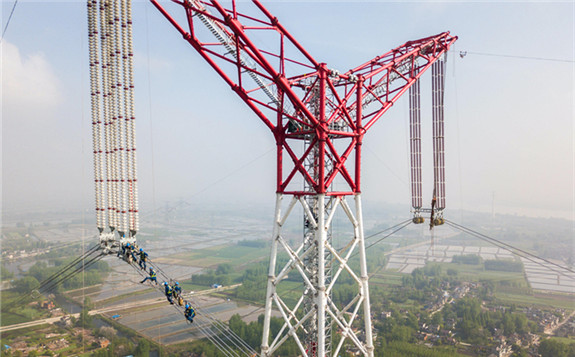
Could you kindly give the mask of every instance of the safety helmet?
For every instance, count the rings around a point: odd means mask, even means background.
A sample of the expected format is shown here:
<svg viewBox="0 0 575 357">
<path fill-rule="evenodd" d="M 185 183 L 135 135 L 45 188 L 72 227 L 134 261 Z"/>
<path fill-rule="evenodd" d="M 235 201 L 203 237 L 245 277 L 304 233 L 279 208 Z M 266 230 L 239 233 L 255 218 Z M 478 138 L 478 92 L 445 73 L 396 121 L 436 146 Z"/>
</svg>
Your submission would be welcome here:
<svg viewBox="0 0 575 357">
<path fill-rule="evenodd" d="M 163 285 L 168 285 L 168 283 L 167 282 L 163 282 Z"/>
<path fill-rule="evenodd" d="M 154 272 L 154 270 L 151 266 L 149 270 L 151 271 L 149 272 Z"/>
<path fill-rule="evenodd" d="M 179 283 L 177 282 L 175 282 L 175 285 L 179 285 Z"/>
<path fill-rule="evenodd" d="M 140 248 L 139 251 L 142 252 L 143 250 L 144 249 Z"/>
<path fill-rule="evenodd" d="M 188 303 L 186 303 L 185 307 L 186 309 L 190 308 L 190 304 Z"/>
<path fill-rule="evenodd" d="M 130 247 L 130 243 L 127 243 L 127 247 Z"/>
</svg>

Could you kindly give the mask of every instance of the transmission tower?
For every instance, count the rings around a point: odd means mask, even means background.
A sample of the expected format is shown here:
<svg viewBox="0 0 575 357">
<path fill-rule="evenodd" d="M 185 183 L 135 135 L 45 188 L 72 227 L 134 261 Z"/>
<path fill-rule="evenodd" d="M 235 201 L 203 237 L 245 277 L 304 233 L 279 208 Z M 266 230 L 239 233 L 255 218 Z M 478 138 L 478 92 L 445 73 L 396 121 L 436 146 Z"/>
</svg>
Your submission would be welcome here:
<svg viewBox="0 0 575 357">
<path fill-rule="evenodd" d="M 165 8 L 155 0 L 150 0 L 154 5 L 189 43 L 273 133 L 277 147 L 276 202 L 266 297 L 261 356 L 271 356 L 288 339 L 294 340 L 303 356 L 337 356 L 347 341 L 365 356 L 373 356 L 373 343 L 361 195 L 361 149 L 364 135 L 420 77 L 434 62 L 443 66 L 443 57 L 457 38 L 446 33 L 408 42 L 349 71 L 341 73 L 314 59 L 258 0 L 241 4 L 242 9 L 238 9 L 234 0 L 226 7 L 217 1 L 174 0 L 172 9 Z M 282 228 L 298 204 L 304 213 L 304 228 L 302 240 L 294 245 L 284 238 Z M 332 300 L 332 292 L 342 274 L 349 276 L 356 286 L 355 295 L 347 305 L 339 306 Z M 343 212 L 353 233 L 342 247 L 335 247 L 331 237 L 332 222 L 337 211 Z M 283 281 L 296 275 L 304 282 L 301 294 L 294 304 L 285 298 L 280 287 Z M 283 326 L 273 337 L 269 326 L 273 310 L 278 310 L 283 319 Z M 257 31 L 257 37 L 265 39 L 265 50 L 252 40 L 252 34 Z M 350 264 L 350 259 L 359 254 L 359 266 Z M 175 18 L 185 18 L 182 26 Z M 363 334 L 353 332 L 358 325 Z M 332 329 L 337 332 L 337 338 L 332 339 Z"/>
</svg>

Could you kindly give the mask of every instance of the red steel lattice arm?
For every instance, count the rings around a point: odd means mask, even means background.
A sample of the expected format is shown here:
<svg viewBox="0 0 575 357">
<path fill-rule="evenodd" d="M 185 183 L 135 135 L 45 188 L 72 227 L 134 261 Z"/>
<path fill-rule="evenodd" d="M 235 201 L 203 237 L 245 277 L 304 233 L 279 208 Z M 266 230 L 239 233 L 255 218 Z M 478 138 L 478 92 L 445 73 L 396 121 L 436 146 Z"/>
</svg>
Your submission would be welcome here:
<svg viewBox="0 0 575 357">
<path fill-rule="evenodd" d="M 432 64 L 445 53 L 457 38 L 446 33 L 409 42 L 343 74 L 314 59 L 258 0 L 252 0 L 251 4 L 242 3 L 243 11 L 239 12 L 234 0 L 227 9 L 219 1 L 173 0 L 174 6 L 185 11 L 168 11 L 155 0 L 150 0 L 188 42 L 252 110 L 273 133 L 277 144 L 277 192 L 299 195 L 324 193 L 329 195 L 360 193 L 361 144 L 365 133 Z M 342 191 L 332 193 L 329 189 L 337 178 L 348 187 Z M 298 178 L 307 182 L 313 191 L 305 192 L 296 184 Z M 304 163 L 314 159 L 317 163 L 313 173 Z M 307 150 L 298 149 L 302 140 L 308 143 Z M 254 36 L 266 42 L 260 45 L 253 41 Z M 183 18 L 179 23 L 175 18 L 175 14 Z M 343 144 L 335 146 L 335 140 Z M 284 162 L 284 155 L 290 160 Z"/>
</svg>

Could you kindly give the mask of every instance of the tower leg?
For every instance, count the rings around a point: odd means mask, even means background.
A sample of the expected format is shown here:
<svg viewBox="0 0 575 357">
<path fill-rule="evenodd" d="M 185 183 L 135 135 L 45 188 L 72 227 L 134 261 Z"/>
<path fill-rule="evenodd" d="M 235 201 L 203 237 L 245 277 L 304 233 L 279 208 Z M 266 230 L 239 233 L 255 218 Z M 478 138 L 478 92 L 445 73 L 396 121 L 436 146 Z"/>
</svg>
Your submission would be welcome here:
<svg viewBox="0 0 575 357">
<path fill-rule="evenodd" d="M 280 192 L 276 196 L 276 203 L 274 217 L 274 221 L 273 236 L 268 274 L 267 290 L 265 303 L 264 322 L 261 349 L 261 357 L 266 356 L 269 348 L 269 332 L 271 315 L 272 311 L 273 297 L 275 294 L 275 270 L 277 258 L 277 253 L 278 239 L 280 235 L 281 227 L 281 204 L 283 196 Z"/>
<path fill-rule="evenodd" d="M 325 246 L 327 242 L 327 232 L 325 208 L 325 195 L 321 193 L 318 197 L 318 215 L 318 225 L 315 236 L 315 243 L 317 247 L 318 265 L 317 269 L 318 273 L 317 282 L 317 300 L 316 304 L 317 308 L 317 356 L 326 356 L 329 350 L 326 347 L 326 310 L 327 298 L 325 282 L 326 278 Z"/>
<path fill-rule="evenodd" d="M 374 352 L 372 332 L 371 317 L 370 300 L 367 267 L 365 245 L 365 241 L 362 210 L 361 194 L 359 193 L 355 195 L 356 208 L 356 212 L 358 224 L 358 232 L 360 263 L 362 287 L 362 293 L 365 299 L 364 306 L 364 315 L 365 335 L 366 337 L 365 344 L 369 357 L 373 357 Z"/>
</svg>

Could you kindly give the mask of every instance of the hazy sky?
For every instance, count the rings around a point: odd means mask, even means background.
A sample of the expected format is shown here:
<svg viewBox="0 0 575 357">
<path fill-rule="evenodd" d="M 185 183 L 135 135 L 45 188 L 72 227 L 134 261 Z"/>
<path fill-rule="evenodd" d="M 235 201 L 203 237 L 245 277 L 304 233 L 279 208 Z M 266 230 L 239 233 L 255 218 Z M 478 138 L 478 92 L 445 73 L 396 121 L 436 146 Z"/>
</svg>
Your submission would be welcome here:
<svg viewBox="0 0 575 357">
<path fill-rule="evenodd" d="M 277 1 L 265 2 L 270 10 L 317 60 L 343 72 L 406 42 L 448 30 L 460 38 L 449 55 L 446 83 L 447 208 L 479 210 L 523 214 L 574 218 L 574 2 L 372 2 Z M 271 133 L 146 0 L 134 2 L 137 137 L 140 193 L 143 208 L 171 199 L 183 198 L 199 205 L 207 200 L 273 204 L 275 167 L 274 142 Z M 58 209 L 69 205 L 93 208 L 93 199 L 89 81 L 85 1 L 19 1 L 1 45 L 2 105 L 2 204 L 5 211 L 51 205 Z M 362 176 L 364 199 L 375 202 L 410 203 L 408 147 L 408 105 L 405 97 L 366 135 Z M 14 2 L 5 0 L 1 2 L 3 30 Z M 425 78 L 421 86 L 429 99 L 429 83 Z M 430 119 L 429 103 L 425 103 L 424 120 Z M 506 56 L 556 59 L 565 61 L 539 60 Z M 468 51 L 468 55 L 461 59 L 458 51 Z"/>
</svg>

